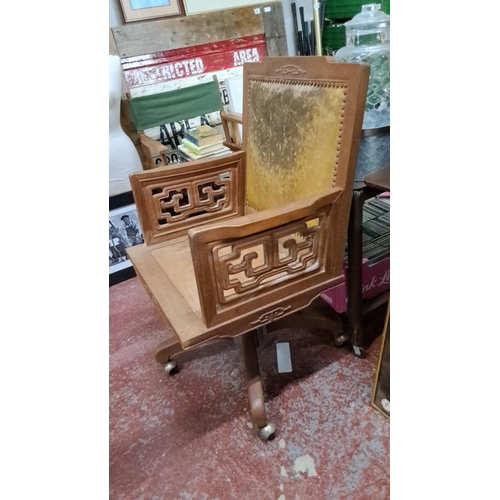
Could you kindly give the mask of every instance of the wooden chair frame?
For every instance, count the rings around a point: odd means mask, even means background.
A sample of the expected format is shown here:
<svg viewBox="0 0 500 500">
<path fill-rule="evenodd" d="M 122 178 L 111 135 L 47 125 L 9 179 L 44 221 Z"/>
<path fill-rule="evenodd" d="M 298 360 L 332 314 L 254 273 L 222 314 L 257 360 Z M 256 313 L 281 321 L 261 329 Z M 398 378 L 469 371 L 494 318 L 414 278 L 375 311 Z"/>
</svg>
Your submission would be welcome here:
<svg viewBox="0 0 500 500">
<path fill-rule="evenodd" d="M 137 274 L 170 327 L 167 338 L 158 349 L 155 360 L 166 365 L 167 371 L 175 371 L 176 364 L 173 355 L 214 339 L 242 336 L 243 355 L 246 367 L 251 417 L 262 438 L 268 439 L 274 436 L 274 426 L 267 421 L 254 336 L 255 330 L 303 309 L 323 291 L 343 281 L 342 268 L 350 206 L 368 79 L 369 67 L 365 65 L 333 63 L 330 57 L 278 57 L 244 65 L 243 150 L 218 158 L 208 158 L 176 166 L 168 166 L 130 175 L 131 184 L 146 244 L 130 247 L 127 251 Z M 277 186 L 276 199 L 267 197 L 252 199 L 249 188 L 252 182 L 265 182 L 267 158 L 277 158 L 268 168 L 282 178 L 284 172 L 290 174 L 289 151 L 276 155 L 280 150 L 281 124 L 273 122 L 273 114 L 265 124 L 262 120 L 274 104 L 285 120 L 291 120 L 295 108 L 284 109 L 279 100 L 284 97 L 288 100 L 297 95 L 295 105 L 305 107 L 303 112 L 311 122 L 309 134 L 337 138 L 319 145 L 318 150 L 332 153 L 318 161 L 297 163 L 311 179 L 312 189 L 290 177 L 290 182 Z M 311 144 L 307 135 L 294 145 L 294 158 Z M 331 177 L 326 185 L 317 182 L 316 175 L 321 179 L 322 169 Z M 316 129 L 313 109 L 319 109 L 323 120 Z M 332 131 L 322 128 L 325 121 L 332 124 Z M 266 103 L 260 97 L 270 88 Z M 279 196 L 293 198 L 280 204 Z M 324 101 L 332 108 L 324 110 Z M 269 145 L 276 149 L 265 152 Z M 267 188 L 273 187 L 273 178 Z"/>
<path fill-rule="evenodd" d="M 224 145 L 234 150 L 243 150 L 243 142 L 238 125 L 242 125 L 243 121 L 243 116 L 241 113 L 221 111 L 220 115 L 225 137 Z"/>
</svg>

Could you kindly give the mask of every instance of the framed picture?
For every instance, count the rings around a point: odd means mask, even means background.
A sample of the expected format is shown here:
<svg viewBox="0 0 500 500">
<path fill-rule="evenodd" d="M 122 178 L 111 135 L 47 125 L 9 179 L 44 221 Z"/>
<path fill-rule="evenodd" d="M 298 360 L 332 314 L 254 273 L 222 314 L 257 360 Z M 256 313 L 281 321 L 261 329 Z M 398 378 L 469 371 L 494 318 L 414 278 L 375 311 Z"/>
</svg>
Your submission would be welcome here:
<svg viewBox="0 0 500 500">
<path fill-rule="evenodd" d="M 371 404 L 376 409 L 384 416 L 390 420 L 390 302 L 387 309 L 387 310 L 382 337 L 382 341 L 372 394 Z"/>
<path fill-rule="evenodd" d="M 123 12 L 124 18 L 126 22 L 140 21 L 149 19 L 153 19 L 165 17 L 185 16 L 184 7 L 182 0 L 120 0 L 121 7 Z"/>
<path fill-rule="evenodd" d="M 126 248 L 139 244 L 144 243 L 143 233 L 138 220 L 137 213 L 132 194 L 132 192 L 127 192 L 116 196 L 110 197 L 109 214 L 109 286 L 113 285 L 131 278 L 136 275 L 131 263 L 126 254 Z"/>
</svg>

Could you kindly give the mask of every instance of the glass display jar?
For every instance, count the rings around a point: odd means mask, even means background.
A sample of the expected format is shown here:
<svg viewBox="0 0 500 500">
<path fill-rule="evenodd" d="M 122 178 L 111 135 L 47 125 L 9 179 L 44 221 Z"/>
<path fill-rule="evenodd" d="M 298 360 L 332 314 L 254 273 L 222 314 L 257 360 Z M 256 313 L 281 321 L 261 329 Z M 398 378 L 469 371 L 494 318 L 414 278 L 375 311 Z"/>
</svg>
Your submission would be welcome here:
<svg viewBox="0 0 500 500">
<path fill-rule="evenodd" d="M 370 66 L 370 71 L 361 138 L 355 175 L 355 181 L 363 181 L 367 175 L 390 164 L 390 16 L 381 11 L 381 4 L 364 4 L 361 12 L 345 23 L 346 37 L 346 46 L 338 50 L 335 54 L 335 61 L 340 62 L 365 63 Z"/>
<path fill-rule="evenodd" d="M 360 62 L 369 64 L 370 72 L 363 127 L 365 129 L 386 126 L 390 124 L 390 16 L 381 11 L 381 4 L 366 4 L 362 6 L 362 11 L 349 21 L 345 23 L 346 37 L 346 46 L 338 50 L 335 54 L 335 60 L 339 62 Z"/>
</svg>

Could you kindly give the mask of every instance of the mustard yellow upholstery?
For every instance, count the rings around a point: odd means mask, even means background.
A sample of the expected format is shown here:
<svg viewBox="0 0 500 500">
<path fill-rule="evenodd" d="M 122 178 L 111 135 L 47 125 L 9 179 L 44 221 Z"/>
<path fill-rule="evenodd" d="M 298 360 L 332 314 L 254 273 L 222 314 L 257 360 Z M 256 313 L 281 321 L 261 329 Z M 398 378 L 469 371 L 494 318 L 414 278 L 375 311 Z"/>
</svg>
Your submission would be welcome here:
<svg viewBox="0 0 500 500">
<path fill-rule="evenodd" d="M 317 81 L 309 82 L 256 77 L 249 82 L 248 96 L 246 186 L 247 204 L 258 211 L 279 206 L 320 193 L 324 189 L 333 186 L 336 174 L 337 160 L 336 152 L 341 139 L 342 110 L 345 103 L 346 89 L 342 84 Z M 332 114 L 341 118 L 332 121 Z"/>
</svg>

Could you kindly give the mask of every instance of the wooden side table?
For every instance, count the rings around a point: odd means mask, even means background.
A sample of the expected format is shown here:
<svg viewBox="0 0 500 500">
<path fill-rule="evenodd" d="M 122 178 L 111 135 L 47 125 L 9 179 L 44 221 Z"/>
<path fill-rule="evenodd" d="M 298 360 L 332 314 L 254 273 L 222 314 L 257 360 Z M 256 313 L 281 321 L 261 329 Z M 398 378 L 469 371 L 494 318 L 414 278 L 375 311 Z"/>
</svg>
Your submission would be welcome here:
<svg viewBox="0 0 500 500">
<path fill-rule="evenodd" d="M 368 186 L 377 189 L 382 192 L 390 191 L 390 164 L 388 166 L 380 170 L 369 175 L 364 179 L 364 183 Z"/>
</svg>

